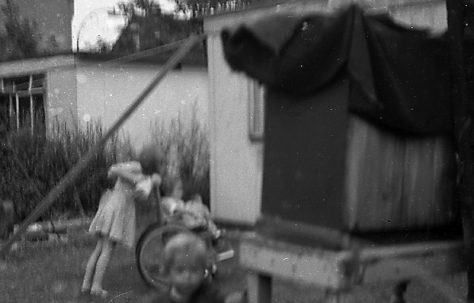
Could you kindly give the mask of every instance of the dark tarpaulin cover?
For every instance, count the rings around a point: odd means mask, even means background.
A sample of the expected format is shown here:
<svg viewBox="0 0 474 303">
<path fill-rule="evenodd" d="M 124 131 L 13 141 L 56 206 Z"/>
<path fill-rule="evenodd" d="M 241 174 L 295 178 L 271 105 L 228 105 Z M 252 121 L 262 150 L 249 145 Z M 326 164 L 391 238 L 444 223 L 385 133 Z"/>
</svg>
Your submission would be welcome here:
<svg viewBox="0 0 474 303">
<path fill-rule="evenodd" d="M 350 111 L 394 130 L 420 134 L 438 133 L 451 131 L 452 125 L 450 98 L 449 58 L 448 43 L 444 36 L 435 37 L 426 31 L 404 27 L 396 23 L 387 15 L 366 15 L 358 6 L 351 6 L 333 14 L 318 14 L 303 16 L 280 15 L 263 18 L 252 24 L 224 30 L 222 36 L 225 58 L 233 69 L 242 71 L 266 85 L 270 89 L 287 94 L 310 95 L 344 75 L 349 75 L 351 82 L 349 105 Z"/>
</svg>

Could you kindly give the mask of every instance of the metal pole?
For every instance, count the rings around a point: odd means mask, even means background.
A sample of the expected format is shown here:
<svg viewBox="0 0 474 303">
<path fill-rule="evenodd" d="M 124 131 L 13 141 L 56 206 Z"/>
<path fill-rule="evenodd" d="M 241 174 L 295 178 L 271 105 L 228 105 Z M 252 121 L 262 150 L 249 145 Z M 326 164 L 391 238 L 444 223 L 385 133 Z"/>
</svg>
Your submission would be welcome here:
<svg viewBox="0 0 474 303">
<path fill-rule="evenodd" d="M 33 77 L 34 76 L 30 75 L 29 80 L 29 84 L 28 89 L 30 105 L 30 127 L 31 135 L 33 135 L 34 131 L 34 112 L 33 97 L 31 93 L 32 89 L 33 81 Z"/>
<path fill-rule="evenodd" d="M 171 71 L 192 48 L 197 43 L 202 41 L 205 37 L 205 35 L 191 37 L 180 47 L 166 63 L 163 68 L 146 88 L 126 110 L 107 132 L 88 152 L 59 182 L 38 205 L 26 219 L 22 223 L 16 233 L 11 236 L 1 249 L 0 253 L 3 258 L 9 250 L 11 246 L 26 230 L 28 226 L 36 220 L 46 210 L 52 205 L 55 201 L 69 186 L 73 185 L 76 180 L 95 158 L 95 156 L 103 147 L 109 138 L 113 135 L 163 79 L 169 71 Z"/>
<path fill-rule="evenodd" d="M 9 95 L 9 121 L 8 119 L 9 123 L 8 127 L 9 131 L 12 127 L 12 120 L 11 122 L 13 115 L 13 98 L 11 93 L 7 94 Z"/>
<path fill-rule="evenodd" d="M 16 112 L 16 130 L 19 130 L 20 124 L 20 120 L 19 103 L 19 97 L 17 92 L 15 92 L 15 96 Z"/>
</svg>

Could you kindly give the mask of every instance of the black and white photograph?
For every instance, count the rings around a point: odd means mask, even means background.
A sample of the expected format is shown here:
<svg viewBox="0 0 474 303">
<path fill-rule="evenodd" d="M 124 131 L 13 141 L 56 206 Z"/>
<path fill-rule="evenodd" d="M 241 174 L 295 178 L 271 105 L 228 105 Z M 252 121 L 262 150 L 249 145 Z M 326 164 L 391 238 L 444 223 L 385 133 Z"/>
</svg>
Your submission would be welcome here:
<svg viewBox="0 0 474 303">
<path fill-rule="evenodd" d="M 18 303 L 474 303 L 474 0 L 0 0 L 0 302 Z"/>
</svg>

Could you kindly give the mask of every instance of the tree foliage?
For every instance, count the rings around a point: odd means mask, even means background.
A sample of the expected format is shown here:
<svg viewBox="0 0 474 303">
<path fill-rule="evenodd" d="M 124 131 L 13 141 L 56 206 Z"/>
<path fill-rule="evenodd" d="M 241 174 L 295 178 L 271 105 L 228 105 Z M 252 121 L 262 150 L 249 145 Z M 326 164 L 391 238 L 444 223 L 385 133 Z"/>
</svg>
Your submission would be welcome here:
<svg viewBox="0 0 474 303">
<path fill-rule="evenodd" d="M 224 11 L 233 11 L 240 10 L 247 7 L 251 4 L 260 1 L 258 0 L 175 0 L 177 6 L 177 10 L 183 12 L 192 18 L 200 18 L 204 16 Z"/>
<path fill-rule="evenodd" d="M 190 34 L 202 31 L 202 25 L 194 20 L 176 18 L 175 14 L 164 14 L 161 9 L 158 3 L 152 0 L 134 0 L 130 2 L 121 2 L 118 6 L 121 13 L 127 16 L 128 24 L 123 30 L 119 39 L 114 46 L 112 52 L 127 53 L 139 50 L 144 50 L 186 38 Z"/>
<path fill-rule="evenodd" d="M 36 30 L 35 23 L 26 18 L 20 17 L 18 6 L 14 4 L 12 0 L 6 0 L 4 4 L 0 7 L 1 11 L 0 38 L 0 60 L 12 59 L 16 59 L 35 56 L 38 52 L 38 48 L 39 34 Z"/>
<path fill-rule="evenodd" d="M 202 17 L 216 13 L 227 11 L 233 11 L 242 9 L 259 0 L 173 0 L 176 4 L 176 8 L 173 14 L 164 14 L 157 0 L 131 0 L 133 1 L 119 3 L 118 8 L 121 13 L 127 16 L 128 22 L 128 26 L 123 30 L 120 38 L 114 46 L 112 51 L 117 52 L 130 52 L 147 49 L 179 40 L 183 39 L 192 34 L 197 34 L 202 33 L 203 29 Z"/>
<path fill-rule="evenodd" d="M 130 18 L 138 16 L 147 17 L 156 16 L 162 14 L 160 5 L 153 0 L 134 0 L 126 2 L 119 2 L 117 6 L 119 11 L 130 19 Z"/>
</svg>

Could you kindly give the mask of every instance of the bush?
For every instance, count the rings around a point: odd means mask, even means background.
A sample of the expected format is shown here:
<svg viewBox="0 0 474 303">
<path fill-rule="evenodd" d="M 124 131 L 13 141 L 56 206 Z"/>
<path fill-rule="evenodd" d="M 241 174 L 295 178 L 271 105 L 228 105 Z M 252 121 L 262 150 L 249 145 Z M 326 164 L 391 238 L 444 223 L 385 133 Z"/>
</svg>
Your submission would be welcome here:
<svg viewBox="0 0 474 303">
<path fill-rule="evenodd" d="M 210 152 L 207 131 L 199 122 L 196 116 L 196 111 L 194 111 L 189 123 L 184 122 L 180 115 L 174 119 L 167 125 L 156 123 L 152 126 L 152 144 L 156 146 L 160 164 L 159 172 L 164 177 L 171 175 L 180 175 L 183 181 L 185 195 L 183 199 L 188 200 L 192 195 L 197 193 L 201 195 L 203 202 L 209 206 L 210 198 L 209 172 Z"/>
<path fill-rule="evenodd" d="M 103 130 L 100 123 L 92 123 L 83 129 L 73 130 L 64 124 L 56 123 L 48 136 L 41 132 L 31 134 L 29 127 L 22 130 L 8 133 L 6 143 L 2 144 L 0 150 L 0 170 L 5 173 L 0 174 L 0 199 L 13 200 L 18 221 L 24 220 L 45 196 L 103 135 Z M 156 121 L 152 128 L 152 142 L 157 148 L 160 164 L 160 172 L 163 176 L 178 172 L 182 177 L 187 200 L 192 194 L 199 193 L 202 197 L 205 204 L 209 205 L 209 144 L 206 130 L 201 125 L 194 114 L 190 122 L 185 124 L 179 116 L 168 125 Z M 68 218 L 86 214 L 92 214 L 97 210 L 98 202 L 103 191 L 112 185 L 105 175 L 111 164 L 138 158 L 130 143 L 129 137 L 125 136 L 119 140 L 117 135 L 111 139 L 102 152 L 98 153 L 89 167 L 78 179 L 74 186 L 66 190 L 56 202 L 43 214 L 42 219 L 59 218 Z"/>
<path fill-rule="evenodd" d="M 23 220 L 61 179 L 102 136 L 102 128 L 99 123 L 91 124 L 84 129 L 74 130 L 67 128 L 65 124 L 56 123 L 48 137 L 40 132 L 31 135 L 29 128 L 7 134 L 7 142 L 2 147 L 0 163 L 3 173 L 0 177 L 0 198 L 13 200 L 18 220 Z M 109 184 L 106 176 L 107 168 L 117 160 L 116 153 L 117 137 L 114 137 L 108 145 L 106 151 L 98 153 L 86 172 L 81 175 L 74 186 L 66 190 L 47 212 L 43 215 L 43 219 L 54 217 L 69 217 L 94 211 L 97 207 L 98 201 L 102 192 Z"/>
</svg>

